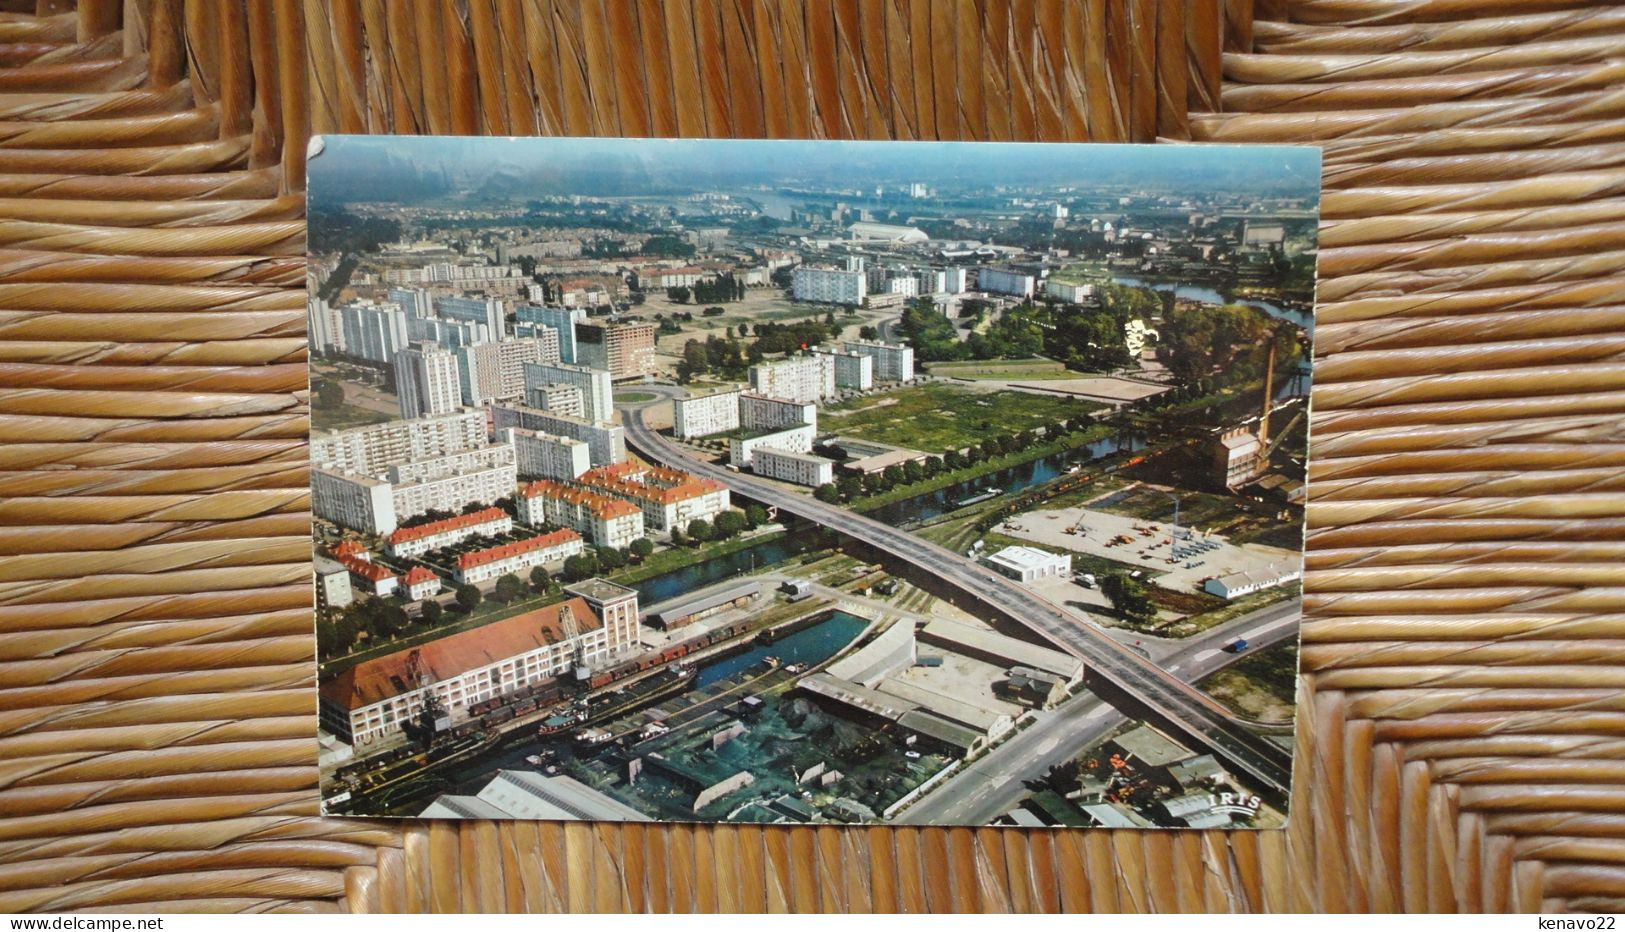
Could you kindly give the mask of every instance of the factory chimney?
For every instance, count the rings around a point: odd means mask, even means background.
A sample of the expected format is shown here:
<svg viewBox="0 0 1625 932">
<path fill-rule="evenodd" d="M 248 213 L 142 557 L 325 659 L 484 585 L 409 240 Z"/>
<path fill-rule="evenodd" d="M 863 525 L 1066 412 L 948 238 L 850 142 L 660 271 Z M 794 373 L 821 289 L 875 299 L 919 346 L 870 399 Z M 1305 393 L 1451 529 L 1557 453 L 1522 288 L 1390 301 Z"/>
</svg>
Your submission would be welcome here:
<svg viewBox="0 0 1625 932">
<path fill-rule="evenodd" d="M 1276 346 L 1272 337 L 1269 348 L 1261 407 L 1260 423 L 1258 430 L 1259 455 L 1261 459 L 1259 469 L 1267 467 L 1267 452 L 1269 445 L 1269 420 L 1271 415 L 1273 388 L 1273 373 L 1276 361 Z"/>
</svg>

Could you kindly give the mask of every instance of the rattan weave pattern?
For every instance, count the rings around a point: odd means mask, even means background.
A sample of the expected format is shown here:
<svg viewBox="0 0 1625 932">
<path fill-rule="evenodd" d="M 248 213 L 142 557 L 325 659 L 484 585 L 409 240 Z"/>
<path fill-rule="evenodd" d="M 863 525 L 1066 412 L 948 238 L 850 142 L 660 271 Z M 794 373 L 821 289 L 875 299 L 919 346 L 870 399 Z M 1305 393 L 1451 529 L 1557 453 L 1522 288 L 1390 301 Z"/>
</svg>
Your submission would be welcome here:
<svg viewBox="0 0 1625 932">
<path fill-rule="evenodd" d="M 1569 0 L 642 0 L 81 0 L 0 0 L 0 580 L 0 911 L 277 909 L 1324 910 L 1625 909 L 1625 499 L 1621 499 L 1625 215 L 1625 17 L 1618 8 Z M 1292 828 L 1269 834 L 340 822 L 316 817 L 304 447 L 306 411 L 301 204 L 303 139 L 314 131 L 1317 142 L 1326 153 L 1300 778 Z"/>
</svg>

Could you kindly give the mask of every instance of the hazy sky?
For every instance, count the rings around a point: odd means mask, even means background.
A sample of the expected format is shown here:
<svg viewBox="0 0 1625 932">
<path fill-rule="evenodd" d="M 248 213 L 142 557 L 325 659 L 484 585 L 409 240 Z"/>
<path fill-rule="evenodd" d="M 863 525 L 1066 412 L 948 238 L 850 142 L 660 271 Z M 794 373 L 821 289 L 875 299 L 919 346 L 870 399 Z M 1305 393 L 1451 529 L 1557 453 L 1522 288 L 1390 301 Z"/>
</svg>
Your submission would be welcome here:
<svg viewBox="0 0 1625 932">
<path fill-rule="evenodd" d="M 591 193 L 594 179 L 622 188 L 642 182 L 654 191 L 756 183 L 861 186 L 919 181 L 930 185 L 979 184 L 1114 185 L 1187 188 L 1194 194 L 1211 187 L 1312 193 L 1320 176 L 1320 150 L 1314 147 L 1264 146 L 892 142 L 368 136 L 322 136 L 323 153 L 310 166 L 313 193 L 342 196 L 348 179 L 378 181 L 390 174 L 446 173 L 465 182 L 486 174 L 525 179 L 536 194 Z"/>
</svg>

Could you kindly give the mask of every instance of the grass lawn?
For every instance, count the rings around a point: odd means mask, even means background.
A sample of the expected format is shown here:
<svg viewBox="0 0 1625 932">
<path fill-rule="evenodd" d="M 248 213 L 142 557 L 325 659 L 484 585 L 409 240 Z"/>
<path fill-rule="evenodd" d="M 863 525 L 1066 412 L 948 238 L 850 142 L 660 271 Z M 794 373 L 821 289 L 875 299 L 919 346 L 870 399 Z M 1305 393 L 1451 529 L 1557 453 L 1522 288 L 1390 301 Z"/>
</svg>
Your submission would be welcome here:
<svg viewBox="0 0 1625 932">
<path fill-rule="evenodd" d="M 399 419 L 399 413 L 388 414 L 349 404 L 342 404 L 336 408 L 322 408 L 312 410 L 312 426 L 319 430 L 339 430 L 381 423 Z"/>
<path fill-rule="evenodd" d="M 655 400 L 658 396 L 654 393 L 642 391 L 627 391 L 615 393 L 614 401 L 624 403 L 636 403 L 640 404 Z"/>
<path fill-rule="evenodd" d="M 1298 646 L 1296 641 L 1290 640 L 1250 655 L 1227 668 L 1214 673 L 1200 682 L 1199 687 L 1240 715 L 1258 721 L 1277 723 L 1292 721 L 1295 700 L 1298 665 Z"/>
<path fill-rule="evenodd" d="M 1028 430 L 1099 409 L 1098 404 L 1010 391 L 983 392 L 956 385 L 929 384 L 909 387 L 828 406 L 820 411 L 820 430 L 934 453 L 963 448 L 992 437 Z"/>
<path fill-rule="evenodd" d="M 979 380 L 1035 380 L 1072 378 L 1077 376 L 1071 372 L 1061 363 L 1046 359 L 1035 358 L 1019 360 L 1003 360 L 980 362 L 936 362 L 928 364 L 928 370 L 932 376 Z"/>
</svg>

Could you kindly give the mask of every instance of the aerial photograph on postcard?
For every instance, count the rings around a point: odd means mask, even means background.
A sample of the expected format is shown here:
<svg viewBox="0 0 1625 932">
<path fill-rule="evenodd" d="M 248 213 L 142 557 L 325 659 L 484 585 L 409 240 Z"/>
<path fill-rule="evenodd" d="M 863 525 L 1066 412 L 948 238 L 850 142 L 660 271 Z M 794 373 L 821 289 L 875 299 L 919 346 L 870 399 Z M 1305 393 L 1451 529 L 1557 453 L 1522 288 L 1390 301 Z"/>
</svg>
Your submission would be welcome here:
<svg viewBox="0 0 1625 932">
<path fill-rule="evenodd" d="M 1118 828 L 1277 828 L 1286 825 L 1293 767 L 1320 172 L 1319 150 L 1305 147 L 323 136 L 310 146 L 308 311 L 312 544 L 323 811 L 377 817 Z"/>
</svg>

